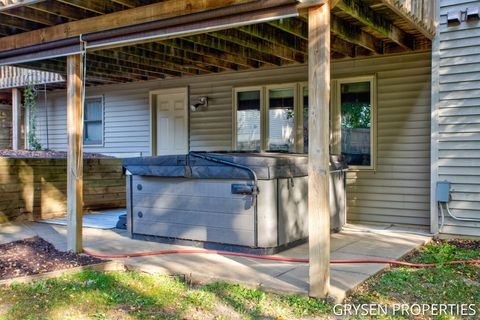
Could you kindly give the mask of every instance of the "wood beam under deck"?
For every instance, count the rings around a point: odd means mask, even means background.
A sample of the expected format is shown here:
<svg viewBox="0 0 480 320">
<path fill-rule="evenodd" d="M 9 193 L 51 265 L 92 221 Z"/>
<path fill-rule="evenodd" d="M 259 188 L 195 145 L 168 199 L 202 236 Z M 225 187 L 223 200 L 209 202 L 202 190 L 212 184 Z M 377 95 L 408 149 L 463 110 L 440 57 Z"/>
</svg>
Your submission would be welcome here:
<svg viewBox="0 0 480 320">
<path fill-rule="evenodd" d="M 45 28 L 40 25 L 32 29 L 36 30 L 7 37 L 0 38 L 0 51 L 5 51 L 28 46 L 79 36 L 82 34 L 87 34 L 149 22 L 190 14 L 247 2 L 246 0 L 209 0 L 199 1 L 177 0 L 167 0 L 162 2 L 94 17 L 70 22 Z M 25 26 L 24 31 L 31 30 L 31 26 Z M 67 4 L 73 4 L 70 0 Z"/>
<path fill-rule="evenodd" d="M 357 26 L 352 26 L 352 24 L 333 15 L 331 17 L 331 33 L 344 41 L 360 47 L 364 48 L 373 53 L 382 53 L 383 50 L 381 40 L 377 39 Z M 303 39 L 308 40 L 308 23 L 301 18 L 299 19 L 285 19 L 281 21 L 274 21 L 268 23 L 277 28 L 294 35 Z M 337 48 L 339 53 L 344 50 L 341 48 Z"/>
<path fill-rule="evenodd" d="M 33 9 L 51 14 L 72 20 L 78 20 L 92 17 L 98 15 L 90 11 L 76 7 L 71 6 L 55 0 L 45 0 L 45 1 L 33 4 L 28 6 L 28 7 Z"/>
<path fill-rule="evenodd" d="M 65 23 L 69 21 L 69 20 L 59 16 L 49 13 L 42 11 L 37 10 L 31 7 L 20 7 L 2 12 L 3 16 L 9 16 L 28 21 L 48 26 Z"/>
<path fill-rule="evenodd" d="M 220 65 L 224 64 L 220 61 L 216 61 L 218 64 L 204 63 L 203 56 L 198 55 L 194 56 L 198 59 L 191 57 L 184 51 L 166 46 L 159 43 L 147 43 L 145 44 L 139 45 L 132 47 L 127 50 L 122 50 L 122 52 L 127 52 L 131 55 L 137 57 L 146 57 L 151 58 L 154 63 L 161 64 L 165 61 L 175 66 L 179 69 L 186 68 L 196 74 L 200 72 L 210 73 L 214 72 L 215 73 L 225 68 L 220 66 Z M 231 65 L 230 65 L 225 69 L 230 69 Z"/>
<path fill-rule="evenodd" d="M 191 37 L 189 38 L 179 38 L 161 41 L 158 43 L 162 44 L 196 54 L 208 57 L 215 58 L 247 68 L 257 68 L 261 65 L 258 60 L 248 57 L 242 56 L 240 52 L 232 53 L 225 51 L 219 50 L 216 48 L 212 48 L 197 41 L 190 41 Z M 196 37 L 198 41 L 199 37 Z"/>
<path fill-rule="evenodd" d="M 339 0 L 336 7 L 360 22 L 370 29 L 378 33 L 382 36 L 389 39 L 407 50 L 413 50 L 415 46 L 413 37 L 409 35 L 395 25 L 388 19 L 373 10 L 361 0 Z"/>
<path fill-rule="evenodd" d="M 253 36 L 245 32 L 241 29 L 229 29 L 221 31 L 208 34 L 218 39 L 224 40 L 233 43 L 237 44 L 243 47 L 248 48 L 274 56 L 287 61 L 298 63 L 302 63 L 306 61 L 304 54 L 298 52 L 277 44 L 263 40 L 257 36 Z"/>
<path fill-rule="evenodd" d="M 197 75 L 199 69 L 188 65 L 181 59 L 173 57 L 157 55 L 155 52 L 155 59 L 149 56 L 147 51 L 139 47 L 135 46 L 136 47 L 125 48 L 114 50 L 100 50 L 89 53 L 89 56 L 95 57 L 95 60 L 103 61 L 107 61 L 112 64 L 116 64 L 120 66 L 128 67 L 130 65 L 134 65 L 139 69 L 147 70 L 149 69 L 156 70 L 161 73 L 172 76 L 191 75 Z M 205 69 L 201 70 L 205 72 L 212 72 L 211 70 Z"/>
<path fill-rule="evenodd" d="M 244 47 L 236 43 L 214 37 L 209 34 L 201 34 L 183 38 L 181 39 L 205 46 L 224 52 L 234 55 L 238 55 L 242 56 L 247 57 L 258 62 L 268 65 L 276 66 L 280 66 L 283 64 L 281 58 L 250 48 Z"/>
</svg>

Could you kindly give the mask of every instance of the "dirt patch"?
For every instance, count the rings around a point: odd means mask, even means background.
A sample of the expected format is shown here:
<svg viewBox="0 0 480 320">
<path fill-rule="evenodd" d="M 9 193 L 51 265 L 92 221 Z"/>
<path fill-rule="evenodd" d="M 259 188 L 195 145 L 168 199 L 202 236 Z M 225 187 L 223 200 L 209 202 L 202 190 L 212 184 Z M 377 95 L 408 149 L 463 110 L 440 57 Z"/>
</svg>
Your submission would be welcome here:
<svg viewBox="0 0 480 320">
<path fill-rule="evenodd" d="M 67 155 L 66 152 L 57 151 L 43 150 L 38 151 L 22 150 L 10 150 L 4 149 L 0 151 L 0 157 L 17 158 L 66 158 Z M 114 158 L 96 153 L 83 153 L 83 157 L 86 159 L 97 159 Z"/>
<path fill-rule="evenodd" d="M 105 261 L 100 259 L 84 255 L 74 254 L 76 253 L 58 251 L 52 244 L 39 237 L 33 237 L 0 245 L 0 280 L 22 276 L 38 274 L 48 272 L 99 263 Z"/>
<path fill-rule="evenodd" d="M 453 245 L 461 248 L 475 250 L 480 249 L 480 240 L 465 240 L 457 239 L 454 239 L 450 240 L 436 240 L 439 241 L 443 241 L 451 245 Z"/>
</svg>

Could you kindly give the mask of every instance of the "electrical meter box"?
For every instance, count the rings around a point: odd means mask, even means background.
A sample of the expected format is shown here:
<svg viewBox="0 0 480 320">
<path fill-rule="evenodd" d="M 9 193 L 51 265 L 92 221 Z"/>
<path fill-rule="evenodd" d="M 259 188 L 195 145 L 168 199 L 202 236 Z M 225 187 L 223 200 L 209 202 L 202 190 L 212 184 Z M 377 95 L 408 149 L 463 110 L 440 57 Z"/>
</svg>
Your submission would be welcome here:
<svg viewBox="0 0 480 320">
<path fill-rule="evenodd" d="M 436 195 L 436 200 L 439 202 L 449 202 L 450 198 L 449 199 L 450 187 L 450 182 L 448 181 L 439 181 L 437 182 Z"/>
</svg>

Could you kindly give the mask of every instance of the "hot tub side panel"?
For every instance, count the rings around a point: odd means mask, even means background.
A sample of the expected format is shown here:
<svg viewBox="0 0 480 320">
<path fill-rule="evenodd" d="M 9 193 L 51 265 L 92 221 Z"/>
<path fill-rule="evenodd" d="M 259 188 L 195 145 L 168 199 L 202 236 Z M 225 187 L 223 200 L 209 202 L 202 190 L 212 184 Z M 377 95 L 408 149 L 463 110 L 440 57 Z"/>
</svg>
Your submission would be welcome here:
<svg viewBox="0 0 480 320">
<path fill-rule="evenodd" d="M 279 234 L 279 245 L 283 245 L 309 237 L 308 236 L 308 177 L 295 177 L 297 178 L 278 179 L 278 206 L 279 210 L 278 214 Z"/>
<path fill-rule="evenodd" d="M 248 181 L 209 179 L 196 179 L 172 178 L 141 176 L 132 176 L 132 230 L 133 234 L 145 235 L 199 241 L 204 241 L 245 246 L 254 246 L 254 208 L 251 195 L 231 194 L 231 184 L 246 183 Z"/>
<path fill-rule="evenodd" d="M 273 179 L 271 180 L 258 180 L 258 186 L 260 191 L 257 198 L 257 214 L 258 236 L 258 247 L 267 248 L 278 247 L 278 218 L 277 213 L 278 207 L 277 194 L 277 179 Z"/>
</svg>

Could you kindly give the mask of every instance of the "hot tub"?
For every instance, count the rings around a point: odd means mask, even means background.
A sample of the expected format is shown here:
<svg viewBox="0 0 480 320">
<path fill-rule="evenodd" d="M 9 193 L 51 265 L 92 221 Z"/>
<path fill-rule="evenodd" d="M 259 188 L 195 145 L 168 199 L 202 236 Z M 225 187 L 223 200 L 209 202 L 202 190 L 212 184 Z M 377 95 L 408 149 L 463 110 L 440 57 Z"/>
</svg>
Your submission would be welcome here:
<svg viewBox="0 0 480 320">
<path fill-rule="evenodd" d="M 186 155 L 147 157 L 125 159 L 123 164 L 127 175 L 127 229 L 132 238 L 199 246 L 215 249 L 271 254 L 305 241 L 308 235 L 307 206 L 308 156 L 299 154 L 265 153 L 192 153 Z M 342 163 L 333 161 L 331 185 L 332 226 L 336 229 L 340 229 L 345 220 L 344 177 Z"/>
</svg>

